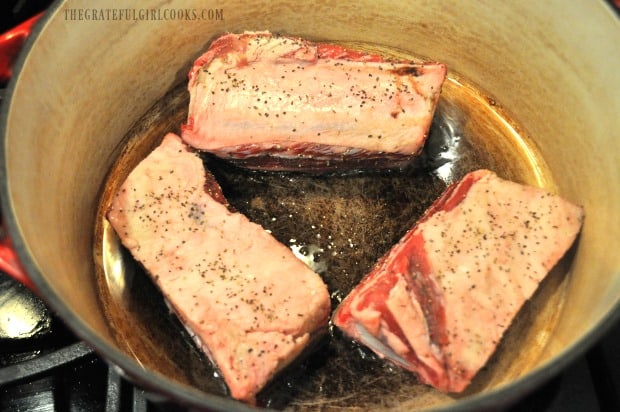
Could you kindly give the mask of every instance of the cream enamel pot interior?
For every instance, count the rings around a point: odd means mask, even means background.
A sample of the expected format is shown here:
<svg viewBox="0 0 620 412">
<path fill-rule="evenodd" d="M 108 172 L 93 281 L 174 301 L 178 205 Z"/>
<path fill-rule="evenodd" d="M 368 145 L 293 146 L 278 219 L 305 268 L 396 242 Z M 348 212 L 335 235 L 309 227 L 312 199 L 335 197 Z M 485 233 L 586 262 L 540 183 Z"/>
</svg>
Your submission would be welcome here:
<svg viewBox="0 0 620 412">
<path fill-rule="evenodd" d="M 98 200 L 105 177 L 124 146 L 123 137 L 141 115 L 174 86 L 185 80 L 191 62 L 218 33 L 248 30 L 268 30 L 322 40 L 375 43 L 447 63 L 450 70 L 471 81 L 500 104 L 524 133 L 531 137 L 553 177 L 554 190 L 586 209 L 586 219 L 563 290 L 565 302 L 554 326 L 545 337 L 535 335 L 520 352 L 544 342 L 541 354 L 503 379 L 476 392 L 437 403 L 405 399 L 396 406 L 402 410 L 417 407 L 477 409 L 502 406 L 514 401 L 553 375 L 580 354 L 620 317 L 620 220 L 617 213 L 620 202 L 620 20 L 604 2 L 585 0 L 568 3 L 560 1 L 464 1 L 448 5 L 443 2 L 409 1 L 388 2 L 372 1 L 340 2 L 246 1 L 198 2 L 172 0 L 139 4 L 141 9 L 216 10 L 215 18 L 202 20 L 79 19 L 70 11 L 92 9 L 92 2 L 68 1 L 54 4 L 27 43 L 9 87 L 1 115 L 2 149 L 2 210 L 16 253 L 39 293 L 63 320 L 99 353 L 147 389 L 185 405 L 214 410 L 245 409 L 245 405 L 202 391 L 139 362 L 115 340 L 110 330 L 114 327 L 102 309 L 95 280 L 92 245 Z M 100 1 L 96 9 L 128 8 L 123 2 Z"/>
</svg>

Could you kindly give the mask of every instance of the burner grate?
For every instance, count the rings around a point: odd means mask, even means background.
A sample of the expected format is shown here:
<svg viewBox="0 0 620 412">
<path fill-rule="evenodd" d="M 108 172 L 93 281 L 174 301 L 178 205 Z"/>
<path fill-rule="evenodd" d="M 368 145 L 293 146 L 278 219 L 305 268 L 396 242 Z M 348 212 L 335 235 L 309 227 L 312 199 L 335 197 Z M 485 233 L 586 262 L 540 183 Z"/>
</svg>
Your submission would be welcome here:
<svg viewBox="0 0 620 412">
<path fill-rule="evenodd" d="M 155 410 L 155 406 L 147 400 L 145 392 L 124 380 L 114 368 L 98 358 L 92 349 L 83 342 L 77 342 L 41 355 L 0 368 L 0 410 L 39 412 L 90 411 L 121 412 L 147 412 Z"/>
<path fill-rule="evenodd" d="M 99 358 L 91 347 L 77 339 L 74 335 L 61 321 L 54 317 L 41 300 L 24 287 L 0 272 L 0 411 L 27 411 L 31 412 L 48 411 L 55 412 L 78 411 L 133 412 L 148 412 L 153 410 L 153 404 L 148 401 L 143 391 L 124 380 L 116 369 Z"/>
<path fill-rule="evenodd" d="M 140 412 L 147 412 L 153 409 L 152 405 L 147 400 L 144 391 L 124 381 L 114 367 L 108 367 L 107 386 L 105 408 L 105 412 L 119 412 L 123 411 Z"/>
<path fill-rule="evenodd" d="M 84 357 L 93 354 L 93 350 L 83 342 L 79 342 L 44 355 L 39 356 L 27 361 L 23 361 L 0 369 L 0 386 L 10 383 L 20 382 L 24 379 L 31 378 L 35 378 L 39 375 L 51 372 L 57 367 L 67 365 Z"/>
</svg>

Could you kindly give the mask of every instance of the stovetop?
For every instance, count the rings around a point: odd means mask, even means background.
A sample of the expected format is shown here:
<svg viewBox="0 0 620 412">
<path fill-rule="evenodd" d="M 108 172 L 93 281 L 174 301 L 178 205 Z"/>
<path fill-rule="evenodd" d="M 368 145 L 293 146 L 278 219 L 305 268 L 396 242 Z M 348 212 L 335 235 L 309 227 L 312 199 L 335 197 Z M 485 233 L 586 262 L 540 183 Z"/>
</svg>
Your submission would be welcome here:
<svg viewBox="0 0 620 412">
<path fill-rule="evenodd" d="M 23 286 L 0 272 L 0 411 L 98 411 L 115 412 L 167 410 L 167 406 L 151 399 L 148 393 L 126 381 L 116 370 L 104 361 L 85 343 L 79 340 L 46 306 L 42 301 Z M 509 411 L 559 412 L 572 411 L 620 411 L 620 324 L 612 328 L 602 340 L 560 374 L 512 407 Z M 0 33 L 46 8 L 50 1 L 29 2 L 25 0 L 8 0 L 0 8 Z M 611 3 L 620 7 L 620 0 L 607 0 Z"/>
</svg>

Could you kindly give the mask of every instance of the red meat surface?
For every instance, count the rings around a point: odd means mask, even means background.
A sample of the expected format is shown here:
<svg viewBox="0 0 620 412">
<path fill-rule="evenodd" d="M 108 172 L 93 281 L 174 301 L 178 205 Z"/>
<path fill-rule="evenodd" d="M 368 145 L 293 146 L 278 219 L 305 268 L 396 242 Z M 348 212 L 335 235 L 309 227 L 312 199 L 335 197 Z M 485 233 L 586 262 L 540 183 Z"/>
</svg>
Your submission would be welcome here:
<svg viewBox="0 0 620 412">
<path fill-rule="evenodd" d="M 219 186 L 211 174 L 204 168 L 202 160 L 174 134 L 168 134 L 160 145 L 131 172 L 116 194 L 107 214 L 107 218 L 125 246 L 138 262 L 142 264 L 188 330 L 219 369 L 233 397 L 251 403 L 255 396 L 272 377 L 300 354 L 314 338 L 325 332 L 330 312 L 330 301 L 327 289 L 321 278 L 260 226 L 249 221 L 243 214 L 230 212 Z"/>
<path fill-rule="evenodd" d="M 488 170 L 478 170 L 467 175 L 459 182 L 453 185 L 436 201 L 416 224 L 378 263 L 338 307 L 332 321 L 347 334 L 366 345 L 379 355 L 417 374 L 421 381 L 447 392 L 460 392 L 467 387 L 480 368 L 484 366 L 522 305 L 532 296 L 539 284 L 572 244 L 580 230 L 584 216 L 582 208 L 544 190 L 504 180 Z"/>
<path fill-rule="evenodd" d="M 402 167 L 419 153 L 426 140 L 446 73 L 444 64 L 385 61 L 380 56 L 347 49 L 338 45 L 315 43 L 297 38 L 273 35 L 267 32 L 250 32 L 241 34 L 226 34 L 216 39 L 205 53 L 196 60 L 189 74 L 190 105 L 187 124 L 183 128 L 182 137 L 190 145 L 249 168 L 271 170 L 303 170 L 320 171 L 346 167 Z"/>
</svg>

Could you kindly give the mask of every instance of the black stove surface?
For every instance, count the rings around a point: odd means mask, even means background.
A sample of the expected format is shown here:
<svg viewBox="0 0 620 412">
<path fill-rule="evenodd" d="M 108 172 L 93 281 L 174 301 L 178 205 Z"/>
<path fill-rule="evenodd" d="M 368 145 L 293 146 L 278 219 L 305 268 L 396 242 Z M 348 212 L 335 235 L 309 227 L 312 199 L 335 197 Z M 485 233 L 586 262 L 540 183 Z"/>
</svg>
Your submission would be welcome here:
<svg viewBox="0 0 620 412">
<path fill-rule="evenodd" d="M 41 300 L 20 284 L 0 272 L 0 411 L 145 411 L 149 410 L 143 392 L 124 381 L 115 370 L 99 358 L 87 344 L 78 340 L 47 308 Z"/>
</svg>

